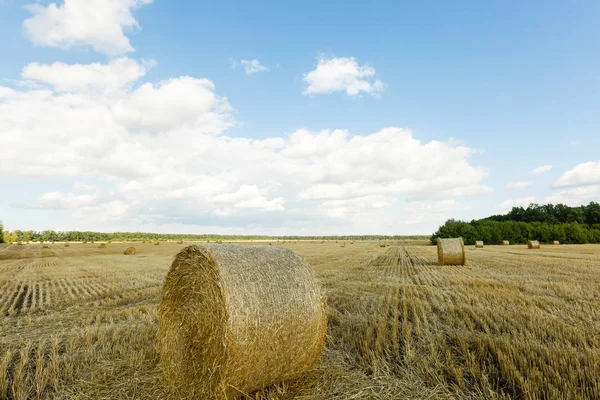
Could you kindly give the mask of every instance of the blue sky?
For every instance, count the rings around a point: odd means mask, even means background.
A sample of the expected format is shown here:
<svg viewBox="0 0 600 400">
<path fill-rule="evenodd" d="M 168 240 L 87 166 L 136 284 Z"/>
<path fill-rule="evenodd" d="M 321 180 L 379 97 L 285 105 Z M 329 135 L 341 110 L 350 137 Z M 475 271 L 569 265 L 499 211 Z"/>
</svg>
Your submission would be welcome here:
<svg viewBox="0 0 600 400">
<path fill-rule="evenodd" d="M 430 233 L 448 217 L 470 219 L 505 211 L 515 204 L 562 202 L 573 205 L 600 199 L 600 161 L 596 150 L 600 144 L 600 3 L 591 1 L 569 6 L 562 2 L 447 2 L 436 4 L 385 2 L 297 2 L 282 7 L 281 2 L 170 2 L 149 0 L 40 2 L 33 8 L 23 1 L 1 0 L 0 5 L 0 101 L 0 215 L 8 229 L 75 229 L 296 234 L 390 233 L 399 234 Z M 256 72 L 248 74 L 244 68 L 253 65 Z"/>
</svg>

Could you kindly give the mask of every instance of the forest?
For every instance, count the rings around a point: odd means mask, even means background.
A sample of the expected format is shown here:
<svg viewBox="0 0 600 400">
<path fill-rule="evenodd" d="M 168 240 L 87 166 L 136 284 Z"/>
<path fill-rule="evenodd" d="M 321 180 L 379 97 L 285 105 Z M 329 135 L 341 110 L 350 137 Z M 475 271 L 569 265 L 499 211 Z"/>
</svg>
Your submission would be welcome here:
<svg viewBox="0 0 600 400">
<path fill-rule="evenodd" d="M 546 205 L 530 204 L 527 208 L 521 207 L 514 207 L 505 215 L 495 215 L 485 218 L 468 222 L 451 219 L 445 222 L 430 238 L 433 244 L 437 238 L 462 237 L 466 245 L 473 245 L 477 239 L 487 244 L 502 244 L 502 240 L 509 240 L 511 244 L 523 244 L 530 240 L 538 240 L 543 243 L 549 243 L 556 240 L 566 244 L 600 243 L 600 203 L 592 202 L 586 206 L 572 207 L 561 204 L 554 205 L 550 204 Z"/>
<path fill-rule="evenodd" d="M 327 236 L 278 236 L 256 235 L 231 235 L 209 234 L 173 234 L 138 232 L 114 232 L 110 233 L 104 232 L 82 231 L 67 231 L 63 232 L 50 230 L 39 231 L 27 230 L 16 230 L 12 231 L 5 231 L 3 236 L 5 242 L 81 242 L 86 241 L 90 242 L 97 241 L 173 241 L 177 240 L 190 241 L 223 240 L 221 241 L 234 240 L 426 240 L 429 236 L 373 235 L 349 235 Z M 2 236 L 0 233 L 0 241 Z"/>
</svg>

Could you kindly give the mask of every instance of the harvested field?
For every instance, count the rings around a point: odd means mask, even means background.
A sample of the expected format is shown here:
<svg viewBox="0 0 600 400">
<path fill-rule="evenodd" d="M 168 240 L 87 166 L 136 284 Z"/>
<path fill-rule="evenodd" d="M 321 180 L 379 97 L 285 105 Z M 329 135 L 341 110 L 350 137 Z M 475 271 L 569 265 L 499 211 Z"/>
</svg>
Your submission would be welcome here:
<svg viewBox="0 0 600 400">
<path fill-rule="evenodd" d="M 542 246 L 541 250 L 528 251 L 526 245 L 486 246 L 482 249 L 467 248 L 467 266 L 438 266 L 436 247 L 417 242 L 390 242 L 387 248 L 376 242 L 357 241 L 343 249 L 334 241 L 315 243 L 304 241 L 280 243 L 262 243 L 294 249 L 311 264 L 328 297 L 329 329 L 324 354 L 316 369 L 303 377 L 252 394 L 251 399 L 522 399 L 600 399 L 600 264 L 600 245 L 580 245 Z M 103 249 L 91 243 L 68 247 L 63 244 L 12 246 L 0 243 L 0 398 L 15 399 L 39 398 L 82 399 L 152 399 L 168 397 L 160 377 L 155 346 L 157 311 L 162 284 L 174 256 L 184 245 L 165 241 L 159 245 L 137 242 L 137 255 L 123 256 L 123 246 L 108 246 Z"/>
</svg>

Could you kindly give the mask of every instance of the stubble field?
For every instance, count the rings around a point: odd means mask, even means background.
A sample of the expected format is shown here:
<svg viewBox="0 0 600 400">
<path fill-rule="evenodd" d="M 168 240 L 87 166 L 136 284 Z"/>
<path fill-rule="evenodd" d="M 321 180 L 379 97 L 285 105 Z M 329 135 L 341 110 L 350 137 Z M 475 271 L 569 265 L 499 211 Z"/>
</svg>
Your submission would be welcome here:
<svg viewBox="0 0 600 400">
<path fill-rule="evenodd" d="M 373 241 L 345 242 L 308 242 L 276 243 L 298 252 L 312 265 L 329 301 L 329 328 L 325 351 L 317 369 L 301 378 L 248 395 L 253 399 L 502 399 L 600 399 L 600 245 L 546 246 L 539 250 L 527 250 L 525 246 L 487 246 L 482 249 L 467 248 L 468 266 L 438 266 L 436 248 L 417 242 L 390 242 L 386 248 Z M 123 256 L 124 243 L 111 243 L 102 249 L 96 244 L 72 243 L 69 248 L 57 243 L 44 248 L 41 244 L 0 244 L 0 399 L 153 399 L 169 397 L 160 379 L 154 342 L 157 327 L 156 316 L 162 283 L 174 255 L 188 243 L 135 244 L 137 256 Z"/>
</svg>

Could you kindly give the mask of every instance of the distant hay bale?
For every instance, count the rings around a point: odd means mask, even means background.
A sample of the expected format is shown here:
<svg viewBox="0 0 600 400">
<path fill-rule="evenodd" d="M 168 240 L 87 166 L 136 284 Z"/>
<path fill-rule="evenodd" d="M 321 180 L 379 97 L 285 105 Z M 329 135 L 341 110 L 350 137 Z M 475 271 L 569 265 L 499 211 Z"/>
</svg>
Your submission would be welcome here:
<svg viewBox="0 0 600 400">
<path fill-rule="evenodd" d="M 43 248 L 47 249 L 50 247 L 47 245 L 43 245 Z"/>
<path fill-rule="evenodd" d="M 17 245 L 23 245 L 23 244 L 20 240 L 19 242 L 18 240 Z"/>
<path fill-rule="evenodd" d="M 532 240 L 528 242 L 528 248 L 531 249 L 538 249 L 540 248 L 540 244 L 539 241 L 535 240 Z"/>
<path fill-rule="evenodd" d="M 503 240 L 502 245 L 510 245 L 510 242 L 507 240 Z"/>
<path fill-rule="evenodd" d="M 155 242 L 154 245 L 160 245 L 160 242 Z"/>
<path fill-rule="evenodd" d="M 99 244 L 98 248 L 105 248 L 106 246 L 106 244 L 104 243 L 100 243 L 102 244 Z"/>
<path fill-rule="evenodd" d="M 484 242 L 482 241 L 476 241 L 475 243 L 475 247 L 478 248 L 483 248 L 484 246 Z"/>
<path fill-rule="evenodd" d="M 66 243 L 65 245 L 64 243 L 64 247 L 70 247 L 70 244 Z"/>
<path fill-rule="evenodd" d="M 385 248 L 387 246 L 384 244 L 380 244 L 379 247 Z"/>
<path fill-rule="evenodd" d="M 112 243 L 112 241 L 108 241 L 107 243 Z"/>
<path fill-rule="evenodd" d="M 437 240 L 438 260 L 440 265 L 465 265 L 467 260 L 466 261 L 466 256 L 463 239 L 461 238 L 449 238 L 445 239 L 439 238 Z"/>
<path fill-rule="evenodd" d="M 298 376 L 314 368 L 322 352 L 327 326 L 326 307 L 310 266 L 300 256 L 288 249 L 277 246 L 215 245 L 188 246 L 177 254 L 165 279 L 158 314 L 157 349 L 164 381 L 177 398 L 216 399 L 229 399 Z"/>
<path fill-rule="evenodd" d="M 86 241 L 81 242 L 84 244 L 85 244 L 88 242 Z"/>
<path fill-rule="evenodd" d="M 560 245 L 560 241 L 556 240 L 552 242 L 554 243 L 552 244 L 556 245 Z"/>
<path fill-rule="evenodd" d="M 124 251 L 124 255 L 135 255 L 136 253 L 136 249 L 132 246 L 128 246 Z"/>
<path fill-rule="evenodd" d="M 183 241 L 178 241 L 177 244 L 183 244 Z"/>
</svg>

